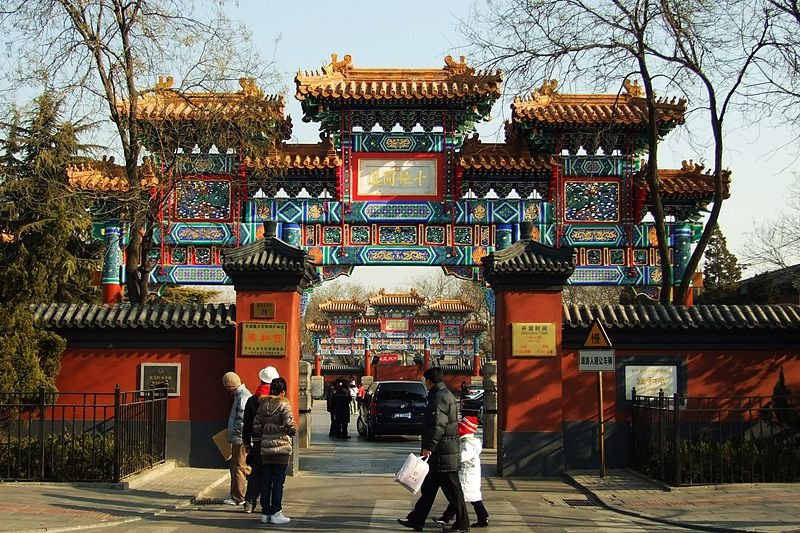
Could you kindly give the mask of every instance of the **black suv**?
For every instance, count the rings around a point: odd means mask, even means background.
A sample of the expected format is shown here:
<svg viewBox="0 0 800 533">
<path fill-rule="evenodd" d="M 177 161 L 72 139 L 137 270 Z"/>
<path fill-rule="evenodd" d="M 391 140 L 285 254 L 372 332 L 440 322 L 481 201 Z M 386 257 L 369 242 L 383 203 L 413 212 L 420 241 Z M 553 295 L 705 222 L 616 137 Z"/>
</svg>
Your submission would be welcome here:
<svg viewBox="0 0 800 533">
<path fill-rule="evenodd" d="M 357 425 L 358 433 L 370 440 L 380 435 L 421 435 L 425 411 L 427 403 L 427 390 L 423 383 L 418 381 L 379 381 L 373 383 L 369 388 L 360 404 Z"/>
<path fill-rule="evenodd" d="M 460 410 L 461 416 L 476 416 L 480 425 L 483 425 L 484 409 L 484 390 L 481 385 L 479 386 L 471 386 L 466 396 L 460 402 Z"/>
</svg>

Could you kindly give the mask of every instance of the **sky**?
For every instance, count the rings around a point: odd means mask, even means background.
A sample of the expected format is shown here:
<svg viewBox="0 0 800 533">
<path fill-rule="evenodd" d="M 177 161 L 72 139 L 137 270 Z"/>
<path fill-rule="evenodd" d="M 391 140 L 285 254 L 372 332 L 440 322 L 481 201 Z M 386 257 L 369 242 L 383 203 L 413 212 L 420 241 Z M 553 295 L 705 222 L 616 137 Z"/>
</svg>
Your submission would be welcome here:
<svg viewBox="0 0 800 533">
<path fill-rule="evenodd" d="M 459 20 L 467 20 L 470 3 L 466 0 L 408 1 L 401 4 L 357 1 L 335 2 L 311 0 L 301 3 L 278 0 L 245 0 L 227 14 L 246 22 L 252 30 L 260 51 L 265 58 L 273 58 L 287 88 L 287 112 L 293 117 L 295 141 L 315 143 L 319 136 L 316 124 L 303 123 L 299 104 L 294 98 L 294 76 L 298 70 L 317 69 L 330 61 L 330 53 L 351 54 L 354 66 L 372 68 L 440 68 L 445 55 L 459 56 L 465 53 L 465 39 L 458 30 Z M 793 172 L 800 172 L 800 147 L 790 142 L 791 136 L 787 129 L 731 115 L 726 140 L 725 166 L 732 170 L 731 198 L 724 203 L 720 221 L 730 250 L 740 256 L 747 244 L 747 236 L 756 225 L 786 208 L 785 191 L 793 180 Z M 664 168 L 680 168 L 681 160 L 709 161 L 713 159 L 713 150 L 702 124 L 692 124 L 691 117 L 688 124 L 694 135 L 691 145 L 686 131 L 675 131 L 662 142 L 659 165 Z M 477 127 L 483 140 L 491 139 L 501 128 L 511 100 L 506 99 L 495 106 L 492 122 Z M 362 267 L 356 270 L 355 277 L 360 278 L 364 270 L 372 270 L 377 279 L 385 278 L 385 273 Z"/>
</svg>

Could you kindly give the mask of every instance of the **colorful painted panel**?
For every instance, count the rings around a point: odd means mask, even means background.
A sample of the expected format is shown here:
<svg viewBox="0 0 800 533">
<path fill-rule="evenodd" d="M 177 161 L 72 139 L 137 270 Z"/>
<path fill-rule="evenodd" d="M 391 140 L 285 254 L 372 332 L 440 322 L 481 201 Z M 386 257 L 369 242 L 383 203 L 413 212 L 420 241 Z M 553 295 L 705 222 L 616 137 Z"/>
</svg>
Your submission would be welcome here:
<svg viewBox="0 0 800 533">
<path fill-rule="evenodd" d="M 622 228 L 614 226 L 593 227 L 580 225 L 582 226 L 570 226 L 565 229 L 565 236 L 568 244 L 573 246 L 607 244 L 605 245 L 619 246 L 622 242 L 624 235 Z"/>
<path fill-rule="evenodd" d="M 183 180 L 176 183 L 175 194 L 175 217 L 180 220 L 227 220 L 231 218 L 231 182 L 227 180 Z"/>
<path fill-rule="evenodd" d="M 233 174 L 233 170 L 235 162 L 236 156 L 232 154 L 186 154 L 177 156 L 175 163 L 175 167 L 181 175 L 201 174 Z"/>
<path fill-rule="evenodd" d="M 619 202 L 620 184 L 616 181 L 588 181 L 584 180 L 578 181 L 566 180 L 564 186 L 565 205 L 563 218 L 565 222 L 619 222 Z"/>
<path fill-rule="evenodd" d="M 373 132 L 353 133 L 353 146 L 355 152 L 442 152 L 444 147 L 444 138 L 442 134 L 422 133 L 393 133 Z"/>
<path fill-rule="evenodd" d="M 354 211 L 361 212 L 365 221 L 377 222 L 384 221 L 403 221 L 410 222 L 414 221 L 427 222 L 433 219 L 436 212 L 433 204 L 423 203 L 394 203 L 390 204 L 386 203 L 378 203 L 370 202 L 354 206 Z"/>
<path fill-rule="evenodd" d="M 169 229 L 169 235 L 165 243 L 172 244 L 215 244 L 222 245 L 233 244 L 233 238 L 230 225 L 221 223 L 191 223 L 181 222 L 172 225 Z"/>
<path fill-rule="evenodd" d="M 364 244 L 362 245 L 370 244 L 371 241 L 370 236 L 370 228 L 366 226 L 355 226 L 350 228 L 350 243 L 353 244 Z"/>
<path fill-rule="evenodd" d="M 352 336 L 352 326 L 348 325 L 335 325 L 331 327 L 332 332 L 332 337 L 336 337 L 349 338 Z"/>
<path fill-rule="evenodd" d="M 194 264 L 199 265 L 211 265 L 212 261 L 212 252 L 211 248 L 203 247 L 198 247 L 194 249 Z"/>
<path fill-rule="evenodd" d="M 173 248 L 170 253 L 170 260 L 171 264 L 176 265 L 182 265 L 187 263 L 187 254 L 185 248 Z"/>
<path fill-rule="evenodd" d="M 431 250 L 423 248 L 408 249 L 406 248 L 401 249 L 391 248 L 371 248 L 363 251 L 365 260 L 369 263 L 379 264 L 382 263 L 389 263 L 400 264 L 404 263 L 429 264 L 435 255 Z"/>
<path fill-rule="evenodd" d="M 472 228 L 466 227 L 456 227 L 454 230 L 454 244 L 464 246 L 473 245 Z"/>
<path fill-rule="evenodd" d="M 426 226 L 425 229 L 425 244 L 440 245 L 445 244 L 445 228 L 441 226 Z"/>
<path fill-rule="evenodd" d="M 327 226 L 322 229 L 322 240 L 323 244 L 342 244 L 342 231 L 340 227 Z"/>
<path fill-rule="evenodd" d="M 619 249 L 610 249 L 609 252 L 609 264 L 613 266 L 625 266 L 625 250 Z"/>
<path fill-rule="evenodd" d="M 387 245 L 417 245 L 417 234 L 415 226 L 381 226 L 378 230 L 378 244 Z"/>
<path fill-rule="evenodd" d="M 561 160 L 564 175 L 571 176 L 589 176 L 594 177 L 603 176 L 608 177 L 625 175 L 631 172 L 639 171 L 639 163 L 638 159 L 633 159 L 621 156 L 586 156 L 574 155 L 572 156 L 562 156 Z"/>
<path fill-rule="evenodd" d="M 460 338 L 462 333 L 460 324 L 442 324 L 441 329 L 441 337 L 451 337 Z"/>
</svg>

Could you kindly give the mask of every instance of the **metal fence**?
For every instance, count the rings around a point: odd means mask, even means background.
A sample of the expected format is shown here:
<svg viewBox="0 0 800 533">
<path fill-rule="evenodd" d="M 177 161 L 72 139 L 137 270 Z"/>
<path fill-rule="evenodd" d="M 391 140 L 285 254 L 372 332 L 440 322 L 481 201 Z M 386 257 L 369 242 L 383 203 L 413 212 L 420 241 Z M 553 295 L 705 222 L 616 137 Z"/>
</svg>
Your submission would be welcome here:
<svg viewBox="0 0 800 533">
<path fill-rule="evenodd" d="M 632 445 L 634 465 L 637 470 L 673 485 L 772 482 L 800 482 L 800 412 L 797 396 L 759 397 L 683 397 L 679 395 L 665 396 L 662 391 L 658 396 L 637 396 L 634 389 L 632 411 Z"/>
<path fill-rule="evenodd" d="M 115 482 L 164 461 L 166 457 L 167 391 L 163 389 L 121 392 L 118 385 L 112 393 L 97 393 L 47 392 L 42 388 L 36 393 L 0 392 L 0 479 L 26 481 L 94 481 Z"/>
</svg>

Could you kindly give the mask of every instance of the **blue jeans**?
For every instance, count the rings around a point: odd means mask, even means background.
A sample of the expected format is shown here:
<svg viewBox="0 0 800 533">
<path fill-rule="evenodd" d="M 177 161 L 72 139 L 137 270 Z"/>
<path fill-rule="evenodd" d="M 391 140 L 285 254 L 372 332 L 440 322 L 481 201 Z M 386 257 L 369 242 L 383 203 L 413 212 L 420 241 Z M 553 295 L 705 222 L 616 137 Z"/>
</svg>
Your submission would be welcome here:
<svg viewBox="0 0 800 533">
<path fill-rule="evenodd" d="M 272 515 L 282 510 L 282 499 L 285 479 L 288 465 L 268 464 L 261 464 L 261 498 L 262 514 L 267 515 Z"/>
</svg>

